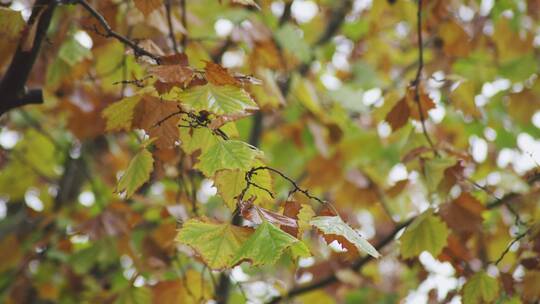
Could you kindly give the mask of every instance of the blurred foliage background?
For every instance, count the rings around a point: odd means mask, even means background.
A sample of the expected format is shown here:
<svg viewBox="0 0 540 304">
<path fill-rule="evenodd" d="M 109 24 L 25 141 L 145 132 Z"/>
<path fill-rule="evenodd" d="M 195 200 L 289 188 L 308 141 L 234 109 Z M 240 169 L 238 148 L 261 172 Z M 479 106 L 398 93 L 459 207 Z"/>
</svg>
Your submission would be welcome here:
<svg viewBox="0 0 540 304">
<path fill-rule="evenodd" d="M 456 303 L 537 303 L 540 299 L 540 84 L 539 80 L 540 0 L 280 0 L 101 0 L 50 1 L 2 0 L 0 4 L 0 180 L 0 301 L 6 303 Z M 382 255 L 378 260 L 364 254 L 366 238 Z M 332 216 L 332 223 L 316 221 Z"/>
</svg>

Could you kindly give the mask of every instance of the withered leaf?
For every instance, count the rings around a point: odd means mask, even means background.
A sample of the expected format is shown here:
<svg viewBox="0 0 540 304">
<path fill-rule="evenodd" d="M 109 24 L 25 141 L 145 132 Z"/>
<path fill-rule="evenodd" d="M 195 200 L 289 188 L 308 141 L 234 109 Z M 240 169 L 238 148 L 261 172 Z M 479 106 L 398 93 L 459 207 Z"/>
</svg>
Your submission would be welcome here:
<svg viewBox="0 0 540 304">
<path fill-rule="evenodd" d="M 386 116 L 385 120 L 389 123 L 393 131 L 397 130 L 404 126 L 407 122 L 409 118 L 410 114 L 410 110 L 406 98 L 402 98 L 392 109 Z"/>
<path fill-rule="evenodd" d="M 218 86 L 225 85 L 233 85 L 237 86 L 240 85 L 240 82 L 228 72 L 228 70 L 220 65 L 212 62 L 206 62 L 205 73 L 206 79 L 211 83 Z"/>
<path fill-rule="evenodd" d="M 152 137 L 158 138 L 155 142 L 157 147 L 164 149 L 174 146 L 175 142 L 179 138 L 179 133 L 177 123 L 180 117 L 173 114 L 179 112 L 179 105 L 175 102 L 162 100 L 156 97 L 145 95 L 140 102 L 136 109 L 134 124 L 134 126 L 145 130 Z"/>
<path fill-rule="evenodd" d="M 440 211 L 441 216 L 452 230 L 459 233 L 472 233 L 481 230 L 483 220 L 481 214 L 486 208 L 474 197 L 468 193 L 463 193 L 453 201 L 442 205 Z"/>
</svg>

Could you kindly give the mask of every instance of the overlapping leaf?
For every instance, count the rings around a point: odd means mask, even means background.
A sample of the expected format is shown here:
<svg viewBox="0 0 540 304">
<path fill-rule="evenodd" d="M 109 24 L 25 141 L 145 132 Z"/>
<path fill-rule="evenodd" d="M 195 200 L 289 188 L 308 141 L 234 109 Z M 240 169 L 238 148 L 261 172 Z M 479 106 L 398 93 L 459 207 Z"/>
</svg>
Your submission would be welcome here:
<svg viewBox="0 0 540 304">
<path fill-rule="evenodd" d="M 487 275 L 487 273 L 480 271 L 470 278 L 467 282 L 463 287 L 463 303 L 465 304 L 488 303 L 494 301 L 498 297 L 499 287 L 497 280 Z"/>
<path fill-rule="evenodd" d="M 197 168 L 201 170 L 206 176 L 212 176 L 216 171 L 226 169 L 238 169 L 246 171 L 250 169 L 255 159 L 261 152 L 255 148 L 241 141 L 233 140 L 226 141 L 220 141 L 207 149 L 200 157 L 200 161 L 197 165 Z"/>
<path fill-rule="evenodd" d="M 140 188 L 150 177 L 153 167 L 153 161 L 152 154 L 144 148 L 138 152 L 130 162 L 127 169 L 118 182 L 116 190 L 120 193 L 124 191 L 126 192 L 126 199 L 132 196 L 138 188 Z"/>
<path fill-rule="evenodd" d="M 360 251 L 366 252 L 368 254 L 376 258 L 381 256 L 375 248 L 364 238 L 347 224 L 338 216 L 318 216 L 311 219 L 310 223 L 325 234 L 341 236 L 356 247 Z"/>
<path fill-rule="evenodd" d="M 429 209 L 415 219 L 408 227 L 400 239 L 401 243 L 401 255 L 405 258 L 409 258 L 417 256 L 423 251 L 427 251 L 436 257 L 442 250 L 446 244 L 449 231 L 445 224 L 440 218 L 433 214 L 433 210 Z"/>
<path fill-rule="evenodd" d="M 215 114 L 227 114 L 242 113 L 248 111 L 252 111 L 257 109 L 257 105 L 249 95 L 249 94 L 242 89 L 238 87 L 230 85 L 218 86 L 211 84 L 207 84 L 205 85 L 197 86 L 177 93 L 177 99 L 184 104 L 196 111 L 208 111 Z"/>
<path fill-rule="evenodd" d="M 108 106 L 103 112 L 103 116 L 106 120 L 106 127 L 107 131 L 118 130 L 127 130 L 131 129 L 135 109 L 141 99 L 141 95 L 133 95 L 133 96 L 125 98 Z"/>
<path fill-rule="evenodd" d="M 233 260 L 233 265 L 245 260 L 250 261 L 253 266 L 266 265 L 272 265 L 277 261 L 286 249 L 292 246 L 300 241 L 266 221 L 264 221 L 244 244 L 239 250 Z M 305 252 L 305 249 L 300 245 L 300 247 L 296 248 L 296 252 Z"/>
<path fill-rule="evenodd" d="M 196 219 L 192 219 L 185 223 L 178 235 L 177 240 L 181 243 L 188 245 L 195 249 L 202 258 L 205 263 L 212 269 L 222 269 L 230 266 L 233 258 L 243 244 L 253 232 L 250 228 L 234 226 L 230 224 L 222 224 L 203 221 Z"/>
</svg>

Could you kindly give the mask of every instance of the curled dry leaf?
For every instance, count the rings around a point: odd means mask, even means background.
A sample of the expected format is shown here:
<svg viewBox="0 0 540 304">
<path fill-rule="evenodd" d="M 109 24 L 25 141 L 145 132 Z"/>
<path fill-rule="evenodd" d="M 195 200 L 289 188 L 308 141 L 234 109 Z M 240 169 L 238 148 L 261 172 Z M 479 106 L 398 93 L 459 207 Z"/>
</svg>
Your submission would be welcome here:
<svg viewBox="0 0 540 304">
<path fill-rule="evenodd" d="M 263 221 L 267 221 L 273 224 L 280 226 L 285 226 L 296 229 L 298 228 L 298 224 L 296 220 L 290 217 L 282 215 L 264 208 L 254 205 L 253 201 L 256 197 L 252 197 L 245 201 L 240 203 L 240 210 L 243 217 L 248 220 L 252 222 L 260 225 Z"/>
</svg>

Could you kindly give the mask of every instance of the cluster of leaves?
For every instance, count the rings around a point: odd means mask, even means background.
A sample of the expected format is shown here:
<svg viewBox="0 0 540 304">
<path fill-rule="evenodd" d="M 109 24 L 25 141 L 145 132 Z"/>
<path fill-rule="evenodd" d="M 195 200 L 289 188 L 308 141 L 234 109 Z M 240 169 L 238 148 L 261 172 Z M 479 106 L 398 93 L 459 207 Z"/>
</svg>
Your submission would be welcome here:
<svg viewBox="0 0 540 304">
<path fill-rule="evenodd" d="M 6 210 L 0 221 L 0 301 L 10 303 L 201 303 L 212 299 L 220 303 L 268 302 L 341 303 L 421 301 L 414 297 L 438 275 L 434 263 L 450 267 L 450 286 L 422 295 L 426 301 L 477 303 L 530 303 L 540 300 L 540 169 L 537 163 L 540 132 L 540 96 L 537 28 L 540 23 L 540 1 L 532 0 L 477 1 L 473 0 L 397 1 L 224 0 L 34 1 L 19 0 L 0 6 L 0 76 L 42 38 L 44 41 L 26 85 L 43 91 L 44 104 L 13 110 L 1 117 L 0 140 L 0 210 Z M 43 6 L 55 11 L 39 39 Z"/>
</svg>

